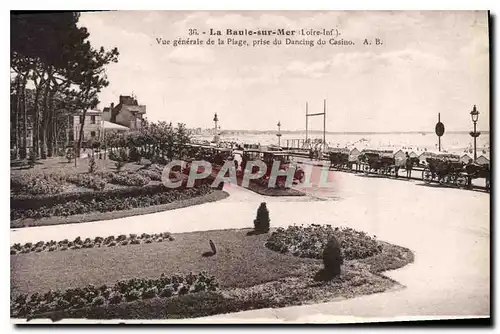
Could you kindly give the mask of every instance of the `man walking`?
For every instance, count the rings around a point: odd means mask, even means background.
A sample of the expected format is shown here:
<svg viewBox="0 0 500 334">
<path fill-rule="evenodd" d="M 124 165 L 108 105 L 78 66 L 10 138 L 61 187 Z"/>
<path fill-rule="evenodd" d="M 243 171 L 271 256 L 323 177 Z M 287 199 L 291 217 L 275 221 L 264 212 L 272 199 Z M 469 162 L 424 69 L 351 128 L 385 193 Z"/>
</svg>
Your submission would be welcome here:
<svg viewBox="0 0 500 334">
<path fill-rule="evenodd" d="M 411 177 L 412 166 L 413 164 L 411 158 L 408 153 L 407 151 L 406 153 L 406 162 L 405 160 L 406 174 L 407 178 L 410 179 Z"/>
</svg>

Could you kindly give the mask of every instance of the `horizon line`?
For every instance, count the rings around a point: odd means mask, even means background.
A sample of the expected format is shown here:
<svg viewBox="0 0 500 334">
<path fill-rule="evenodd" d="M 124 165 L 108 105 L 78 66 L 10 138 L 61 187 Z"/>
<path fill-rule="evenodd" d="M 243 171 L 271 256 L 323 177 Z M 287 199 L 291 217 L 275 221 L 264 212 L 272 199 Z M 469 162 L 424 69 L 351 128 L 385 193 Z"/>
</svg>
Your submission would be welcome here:
<svg viewBox="0 0 500 334">
<path fill-rule="evenodd" d="M 424 131 L 412 130 L 410 131 L 326 131 L 325 134 L 396 134 L 394 133 L 403 134 L 423 133 L 428 134 L 435 134 L 435 131 Z M 278 133 L 278 130 L 261 130 L 239 129 L 221 129 L 219 133 L 230 132 L 265 132 Z M 301 132 L 305 133 L 305 130 L 281 130 L 280 133 L 296 133 Z M 444 133 L 470 133 L 470 130 L 451 130 Z M 307 133 L 323 133 L 323 131 L 319 130 L 308 130 Z M 490 134 L 490 130 L 478 130 L 478 132 Z M 206 128 L 202 130 L 214 130 L 211 128 Z"/>
</svg>

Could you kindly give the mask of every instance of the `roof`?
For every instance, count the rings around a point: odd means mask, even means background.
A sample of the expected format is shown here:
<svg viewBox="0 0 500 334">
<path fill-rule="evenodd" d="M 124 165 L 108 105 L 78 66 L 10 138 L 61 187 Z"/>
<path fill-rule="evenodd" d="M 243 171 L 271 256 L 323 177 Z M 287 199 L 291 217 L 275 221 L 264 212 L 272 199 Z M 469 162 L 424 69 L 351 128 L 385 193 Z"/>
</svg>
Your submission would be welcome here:
<svg viewBox="0 0 500 334">
<path fill-rule="evenodd" d="M 489 164 L 490 161 L 483 155 L 481 155 L 481 156 L 477 158 L 476 163 L 481 164 Z"/>
<path fill-rule="evenodd" d="M 392 150 L 388 150 L 370 149 L 363 149 L 361 153 L 364 154 L 377 154 L 386 156 L 391 155 L 391 156 L 393 155 L 393 151 Z"/>
<path fill-rule="evenodd" d="M 347 148 L 330 148 L 329 152 L 336 153 L 350 153 L 350 150 Z"/>
<path fill-rule="evenodd" d="M 146 114 L 146 106 L 144 105 L 122 105 L 122 107 L 120 111 L 121 112 L 126 110 L 131 112 L 132 113 Z"/>
<path fill-rule="evenodd" d="M 289 152 L 277 151 L 266 151 L 262 152 L 265 153 L 277 156 L 287 156 L 291 154 Z"/>
<path fill-rule="evenodd" d="M 103 121 L 103 127 L 104 129 L 119 130 L 125 131 L 129 130 L 129 128 L 118 124 L 107 121 Z"/>
<path fill-rule="evenodd" d="M 102 113 L 103 112 L 99 110 L 95 110 L 89 109 L 86 111 L 86 115 L 101 115 Z M 83 112 L 78 113 L 81 115 L 83 115 Z"/>
<path fill-rule="evenodd" d="M 449 159 L 452 160 L 460 160 L 460 156 L 459 155 L 443 152 L 433 152 L 427 151 L 429 152 L 424 152 L 421 156 L 424 154 L 425 154 L 427 158 Z"/>
</svg>

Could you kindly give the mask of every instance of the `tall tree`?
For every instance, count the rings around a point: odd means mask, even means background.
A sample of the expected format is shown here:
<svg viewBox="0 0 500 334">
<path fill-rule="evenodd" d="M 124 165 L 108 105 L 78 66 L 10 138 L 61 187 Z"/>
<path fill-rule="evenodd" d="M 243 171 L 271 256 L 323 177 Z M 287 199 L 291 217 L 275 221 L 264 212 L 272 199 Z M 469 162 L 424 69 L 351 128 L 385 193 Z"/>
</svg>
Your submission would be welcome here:
<svg viewBox="0 0 500 334">
<path fill-rule="evenodd" d="M 25 101 L 22 97 L 26 84 L 26 80 L 32 79 L 36 90 L 33 108 L 33 144 L 36 154 L 40 143 L 40 157 L 51 156 L 58 140 L 58 125 L 61 115 L 60 111 L 55 109 L 58 104 L 54 100 L 62 92 L 80 100 L 78 108 L 72 110 L 85 112 L 87 108 L 95 106 L 98 102 L 97 93 L 108 84 L 103 68 L 106 64 L 117 61 L 118 52 L 116 48 L 107 53 L 103 48 L 95 51 L 88 40 L 89 34 L 86 28 L 79 28 L 77 24 L 79 17 L 79 13 L 70 12 L 60 13 L 22 14 L 11 13 L 11 67 L 20 79 L 20 84 L 16 92 L 17 114 L 26 110 Z M 27 133 L 27 124 L 23 128 Z M 28 117 L 24 117 L 25 123 Z"/>
</svg>

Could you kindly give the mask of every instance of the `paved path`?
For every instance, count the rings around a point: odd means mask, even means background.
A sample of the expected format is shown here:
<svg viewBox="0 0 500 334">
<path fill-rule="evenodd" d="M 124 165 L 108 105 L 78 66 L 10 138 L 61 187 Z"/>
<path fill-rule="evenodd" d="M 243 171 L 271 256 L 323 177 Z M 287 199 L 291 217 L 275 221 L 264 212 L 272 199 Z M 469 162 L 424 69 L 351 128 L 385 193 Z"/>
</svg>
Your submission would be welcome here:
<svg viewBox="0 0 500 334">
<path fill-rule="evenodd" d="M 329 172 L 335 182 L 335 186 L 327 190 L 316 188 L 307 189 L 306 193 L 331 200 L 320 201 L 305 197 L 282 198 L 264 197 L 239 187 L 229 185 L 224 188 L 232 195 L 225 200 L 182 209 L 114 220 L 79 224 L 26 228 L 11 231 L 11 243 L 43 240 L 114 235 L 118 234 L 169 231 L 174 232 L 251 227 L 259 202 L 266 201 L 270 212 L 272 226 L 286 226 L 296 223 L 319 223 L 353 227 L 377 236 L 379 239 L 410 248 L 415 254 L 415 262 L 405 267 L 385 274 L 408 287 L 403 290 L 355 298 L 349 300 L 271 310 L 266 309 L 209 317 L 198 321 L 249 321 L 257 319 L 262 322 L 275 321 L 296 321 L 300 322 L 325 321 L 339 321 L 339 316 L 362 317 L 429 316 L 489 315 L 490 293 L 489 289 L 490 271 L 489 194 L 455 189 L 424 186 L 418 181 L 402 181 L 336 172 Z"/>
</svg>

